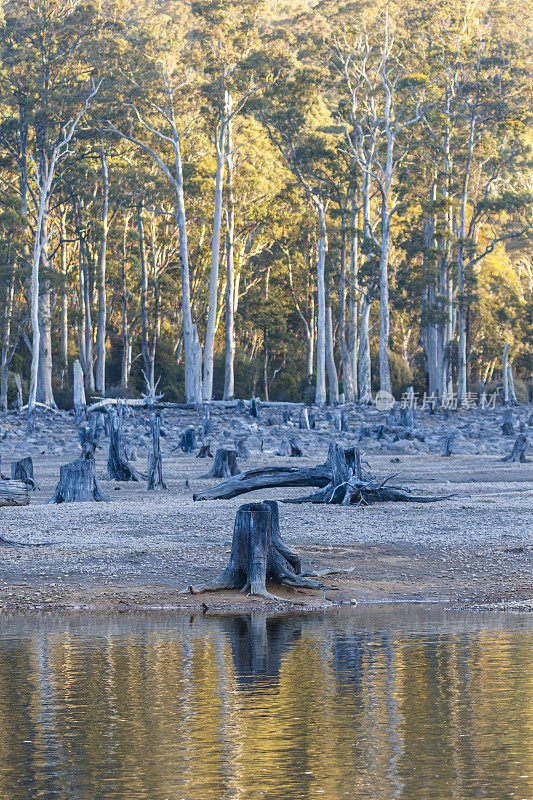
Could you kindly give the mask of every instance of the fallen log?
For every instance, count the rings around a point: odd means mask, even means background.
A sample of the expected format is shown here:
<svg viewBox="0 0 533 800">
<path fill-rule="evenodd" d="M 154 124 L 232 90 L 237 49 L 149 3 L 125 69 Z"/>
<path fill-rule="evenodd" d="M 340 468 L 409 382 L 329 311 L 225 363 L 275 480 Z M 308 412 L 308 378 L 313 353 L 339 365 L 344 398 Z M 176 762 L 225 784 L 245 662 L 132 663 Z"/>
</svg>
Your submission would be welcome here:
<svg viewBox="0 0 533 800">
<path fill-rule="evenodd" d="M 28 487 L 24 482 L 16 480 L 0 480 L 0 507 L 9 506 L 21 506 L 29 504 L 29 498 Z"/>
<path fill-rule="evenodd" d="M 266 580 L 293 587 L 321 589 L 324 585 L 301 574 L 301 565 L 299 557 L 289 549 L 282 540 L 279 528 L 279 511 L 276 501 L 266 501 L 262 503 L 243 504 L 237 511 L 234 527 L 231 552 L 228 566 L 214 582 L 197 587 L 189 586 L 185 591 L 194 594 L 224 590 L 236 590 L 255 596 L 260 596 L 278 601 L 282 600 L 266 590 Z"/>
<path fill-rule="evenodd" d="M 194 500 L 230 499 L 239 495 L 260 489 L 305 486 L 319 487 L 319 492 L 300 498 L 282 500 L 288 503 L 329 503 L 349 505 L 366 505 L 374 502 L 395 501 L 428 503 L 447 499 L 453 495 L 437 496 L 416 496 L 399 486 L 385 486 L 394 475 L 379 481 L 363 468 L 359 450 L 354 448 L 345 450 L 336 444 L 331 444 L 325 464 L 309 468 L 274 467 L 249 471 L 229 479 L 214 487 L 192 496 Z"/>
</svg>

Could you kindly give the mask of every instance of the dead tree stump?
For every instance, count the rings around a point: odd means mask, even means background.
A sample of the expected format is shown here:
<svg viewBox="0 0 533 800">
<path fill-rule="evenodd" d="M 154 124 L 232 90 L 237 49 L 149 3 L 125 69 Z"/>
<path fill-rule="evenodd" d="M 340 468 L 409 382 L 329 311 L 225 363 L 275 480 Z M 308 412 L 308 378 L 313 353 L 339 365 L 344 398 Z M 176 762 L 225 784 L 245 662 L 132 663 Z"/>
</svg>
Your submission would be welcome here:
<svg viewBox="0 0 533 800">
<path fill-rule="evenodd" d="M 504 435 L 509 436 L 513 436 L 515 433 L 513 421 L 512 412 L 509 408 L 504 410 L 502 422 L 502 431 Z"/>
<path fill-rule="evenodd" d="M 196 435 L 194 427 L 189 427 L 182 435 L 178 447 L 180 449 L 185 453 L 193 452 L 196 447 Z"/>
<path fill-rule="evenodd" d="M 282 418 L 283 424 L 287 424 L 290 420 L 291 418 L 291 414 L 290 410 L 286 409 L 285 408 L 282 412 Z"/>
<path fill-rule="evenodd" d="M 450 457 L 453 452 L 453 445 L 455 437 L 455 433 L 447 434 L 444 444 L 442 455 L 445 457 Z"/>
<path fill-rule="evenodd" d="M 94 458 L 94 454 L 98 443 L 98 436 L 95 430 L 92 429 L 88 423 L 84 423 L 79 427 L 78 431 L 82 452 L 81 457 L 85 459 Z"/>
<path fill-rule="evenodd" d="M 211 433 L 211 410 L 210 406 L 207 402 L 204 406 L 202 422 L 202 437 L 203 439 Z"/>
<path fill-rule="evenodd" d="M 34 478 L 33 461 L 31 457 L 26 457 L 22 459 L 11 463 L 11 480 L 20 480 L 27 486 L 29 490 L 34 491 L 38 490 L 37 484 L 35 482 Z"/>
<path fill-rule="evenodd" d="M 0 507 L 9 506 L 21 506 L 29 504 L 29 497 L 27 485 L 23 481 L 4 480 L 0 480 Z"/>
<path fill-rule="evenodd" d="M 21 377 L 19 373 L 15 373 L 14 378 L 16 389 L 16 393 L 15 408 L 17 411 L 21 409 L 23 405 L 22 388 Z"/>
<path fill-rule="evenodd" d="M 206 444 L 201 445 L 199 452 L 196 457 L 197 458 L 213 458 L 213 455 L 212 455 L 210 442 L 204 443 Z"/>
<path fill-rule="evenodd" d="M 259 420 L 260 414 L 260 402 L 257 398 L 252 398 L 251 402 L 250 411 L 250 415 L 258 420 Z"/>
<path fill-rule="evenodd" d="M 131 465 L 126 457 L 122 431 L 122 421 L 123 417 L 122 406 L 119 401 L 116 412 L 113 408 L 109 412 L 111 418 L 110 431 L 110 437 L 108 459 L 107 465 L 109 478 L 124 482 L 131 481 L 141 482 L 143 476 Z"/>
<path fill-rule="evenodd" d="M 79 459 L 60 467 L 60 480 L 53 496 L 49 503 L 59 504 L 65 502 L 109 501 L 110 499 L 99 486 L 96 476 L 94 459 Z"/>
<path fill-rule="evenodd" d="M 529 442 L 525 434 L 520 434 L 515 441 L 512 450 L 508 455 L 501 459 L 504 462 L 515 462 L 528 463 L 529 460 L 525 457 Z"/>
<path fill-rule="evenodd" d="M 220 448 L 216 451 L 214 463 L 212 468 L 208 475 L 209 477 L 218 478 L 225 478 L 237 475 L 241 472 L 238 467 L 236 450 L 233 450 Z"/>
<path fill-rule="evenodd" d="M 299 430 L 310 430 L 308 411 L 306 407 L 303 407 L 299 413 Z"/>
<path fill-rule="evenodd" d="M 273 501 L 241 505 L 237 512 L 234 527 L 231 552 L 228 566 L 214 582 L 197 588 L 191 586 L 187 589 L 192 593 L 222 590 L 239 590 L 244 593 L 276 600 L 281 600 L 268 592 L 266 586 L 266 580 L 294 587 L 311 588 L 323 588 L 323 585 L 309 578 L 301 576 L 301 566 L 299 558 L 282 541 L 279 529 L 279 513 L 277 503 Z"/>
<path fill-rule="evenodd" d="M 85 419 L 86 401 L 83 371 L 79 360 L 74 361 L 74 402 L 75 420 L 76 424 L 80 424 Z"/>
<path fill-rule="evenodd" d="M 237 458 L 245 460 L 251 458 L 251 453 L 246 444 L 246 438 L 235 439 L 235 448 L 237 452 Z"/>
<path fill-rule="evenodd" d="M 163 478 L 162 463 L 162 458 L 160 446 L 160 438 L 161 416 L 152 412 L 150 416 L 150 424 L 152 436 L 153 452 L 149 455 L 148 464 L 148 471 L 146 487 L 147 490 L 166 490 L 167 488 Z"/>
<path fill-rule="evenodd" d="M 415 428 L 415 413 L 413 405 L 405 405 L 400 407 L 399 412 L 399 425 L 406 428 Z"/>
</svg>

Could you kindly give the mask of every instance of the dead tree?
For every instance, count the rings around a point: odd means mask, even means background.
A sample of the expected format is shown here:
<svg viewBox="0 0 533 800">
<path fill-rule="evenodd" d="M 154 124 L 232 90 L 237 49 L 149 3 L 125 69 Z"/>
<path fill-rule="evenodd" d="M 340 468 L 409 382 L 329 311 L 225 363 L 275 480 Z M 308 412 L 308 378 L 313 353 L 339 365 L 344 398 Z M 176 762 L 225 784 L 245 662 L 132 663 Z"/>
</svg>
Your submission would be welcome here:
<svg viewBox="0 0 533 800">
<path fill-rule="evenodd" d="M 504 462 L 515 462 L 528 463 L 529 460 L 527 459 L 526 454 L 529 442 L 525 434 L 519 434 L 515 441 L 512 450 L 508 455 L 501 459 Z"/>
<path fill-rule="evenodd" d="M 197 458 L 213 458 L 213 455 L 212 455 L 210 442 L 204 443 L 206 444 L 201 445 L 199 452 L 196 457 Z"/>
<path fill-rule="evenodd" d="M 221 448 L 216 450 L 215 458 L 213 466 L 207 477 L 218 478 L 225 478 L 239 474 L 240 472 L 237 461 L 237 452 L 235 450 Z"/>
<path fill-rule="evenodd" d="M 34 479 L 33 461 L 31 457 L 25 457 L 25 458 L 11 463 L 11 480 L 20 480 L 27 486 L 29 490 L 34 491 L 39 490 Z"/>
<path fill-rule="evenodd" d="M 74 371 L 74 402 L 75 420 L 76 424 L 80 424 L 85 419 L 86 407 L 86 400 L 84 384 L 84 377 L 82 368 L 79 360 L 75 360 L 73 369 Z"/>
<path fill-rule="evenodd" d="M 503 412 L 502 427 L 502 431 L 504 435 L 509 436 L 513 436 L 515 433 L 513 421 L 512 413 L 511 409 L 507 408 Z"/>
<path fill-rule="evenodd" d="M 162 463 L 162 459 L 160 443 L 161 416 L 152 412 L 150 416 L 150 425 L 152 437 L 153 452 L 149 455 L 148 464 L 148 471 L 146 487 L 147 490 L 166 490 L 167 488 L 163 478 Z"/>
<path fill-rule="evenodd" d="M 235 521 L 230 558 L 227 567 L 213 583 L 198 587 L 189 586 L 187 590 L 194 594 L 202 592 L 222 590 L 236 590 L 255 596 L 261 596 L 269 599 L 281 600 L 267 591 L 266 584 L 267 580 L 279 584 L 295 587 L 319 589 L 324 587 L 318 582 L 302 576 L 300 559 L 282 541 L 279 528 L 279 513 L 277 503 L 272 500 L 261 503 L 244 504 L 238 509 Z"/>
<path fill-rule="evenodd" d="M 284 500 L 283 502 L 301 503 L 306 502 L 318 503 L 365 504 L 384 501 L 424 502 L 433 502 L 449 498 L 453 495 L 433 497 L 411 495 L 409 491 L 397 486 L 386 486 L 392 475 L 380 481 L 375 478 L 363 468 L 359 450 L 352 448 L 344 450 L 336 444 L 330 444 L 327 461 L 323 464 L 312 468 L 274 467 L 249 471 L 229 479 L 214 487 L 192 496 L 194 500 L 229 499 L 258 489 L 303 486 L 323 487 L 317 493 L 301 498 Z"/>
<path fill-rule="evenodd" d="M 65 502 L 109 501 L 110 499 L 99 486 L 96 476 L 94 459 L 79 459 L 60 467 L 60 479 L 54 494 L 49 503 L 57 504 Z"/>
<path fill-rule="evenodd" d="M 23 481 L 5 480 L 0 480 L 0 507 L 9 506 L 21 506 L 29 504 L 29 495 L 27 486 Z"/>
<path fill-rule="evenodd" d="M 291 414 L 290 410 L 286 409 L 283 409 L 282 414 L 282 418 L 283 424 L 287 424 L 290 420 L 291 418 Z"/>
<path fill-rule="evenodd" d="M 283 456 L 294 457 L 303 457 L 303 452 L 301 448 L 294 439 L 291 438 L 283 440 L 278 453 Z"/>
<path fill-rule="evenodd" d="M 348 429 L 346 412 L 342 411 L 338 409 L 335 409 L 334 414 L 335 429 L 342 432 L 347 432 Z"/>
<path fill-rule="evenodd" d="M 123 412 L 122 404 L 118 403 L 116 412 L 112 406 L 108 411 L 111 420 L 109 437 L 110 436 L 108 459 L 107 465 L 109 478 L 124 482 L 131 481 L 140 482 L 144 477 L 131 465 L 126 457 L 122 431 Z"/>
</svg>

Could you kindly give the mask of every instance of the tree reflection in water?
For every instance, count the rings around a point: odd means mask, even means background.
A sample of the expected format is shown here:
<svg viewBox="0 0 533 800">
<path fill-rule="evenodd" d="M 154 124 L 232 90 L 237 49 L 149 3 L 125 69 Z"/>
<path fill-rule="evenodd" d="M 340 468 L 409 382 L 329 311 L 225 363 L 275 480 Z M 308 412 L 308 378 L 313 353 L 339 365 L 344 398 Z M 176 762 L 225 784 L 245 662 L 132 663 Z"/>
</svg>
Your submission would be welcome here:
<svg viewBox="0 0 533 800">
<path fill-rule="evenodd" d="M 0 616 L 0 800 L 226 800 L 363 800 L 508 800 L 533 796 L 531 753 L 533 749 L 532 671 L 533 618 L 516 615 L 467 615 L 412 609 L 365 610 L 320 616 L 243 614 L 234 617 L 172 614 Z"/>
</svg>

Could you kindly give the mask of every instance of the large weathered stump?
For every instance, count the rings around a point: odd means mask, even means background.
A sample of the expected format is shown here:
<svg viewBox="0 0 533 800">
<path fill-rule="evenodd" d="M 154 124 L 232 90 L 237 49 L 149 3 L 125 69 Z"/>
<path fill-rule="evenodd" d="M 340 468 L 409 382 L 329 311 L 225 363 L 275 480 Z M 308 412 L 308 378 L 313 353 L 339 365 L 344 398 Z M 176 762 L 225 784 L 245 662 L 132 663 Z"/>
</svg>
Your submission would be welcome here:
<svg viewBox="0 0 533 800">
<path fill-rule="evenodd" d="M 160 437 L 161 419 L 158 414 L 152 413 L 150 417 L 150 424 L 152 435 L 153 452 L 149 455 L 148 464 L 148 471 L 146 487 L 147 490 L 158 490 L 156 489 L 166 490 L 167 488 L 163 478 L 162 463 L 162 458 L 160 444 Z"/>
<path fill-rule="evenodd" d="M 109 435 L 110 439 L 107 465 L 109 478 L 124 482 L 131 481 L 141 482 L 143 476 L 131 465 L 126 457 L 122 431 L 122 406 L 119 401 L 116 412 L 113 408 L 109 412 L 111 420 Z"/>
<path fill-rule="evenodd" d="M 266 590 L 266 581 L 302 588 L 323 588 L 322 584 L 309 578 L 301 576 L 301 566 L 299 558 L 282 541 L 279 529 L 279 515 L 277 503 L 273 501 L 245 504 L 238 509 L 235 521 L 230 558 L 227 567 L 214 582 L 197 588 L 189 587 L 191 593 L 233 589 L 253 595 L 280 600 Z"/>
<path fill-rule="evenodd" d="M 99 486 L 96 476 L 94 459 L 86 459 L 80 458 L 60 468 L 60 479 L 53 497 L 49 502 L 58 504 L 64 502 L 110 501 L 110 499 Z"/>
<path fill-rule="evenodd" d="M 0 507 L 7 506 L 21 506 L 29 504 L 28 486 L 23 481 L 5 480 L 0 480 Z"/>
<path fill-rule="evenodd" d="M 514 443 L 512 450 L 508 455 L 501 459 L 504 462 L 514 462 L 529 463 L 526 454 L 529 442 L 525 434 L 519 434 Z"/>
<path fill-rule="evenodd" d="M 11 480 L 19 480 L 26 484 L 29 490 L 36 491 L 38 488 L 34 478 L 33 461 L 31 457 L 27 457 L 11 463 Z"/>
<path fill-rule="evenodd" d="M 237 461 L 237 454 L 236 450 L 226 449 L 221 448 L 216 450 L 215 458 L 212 469 L 209 473 L 209 477 L 218 478 L 225 478 L 237 475 L 240 471 Z"/>
</svg>

